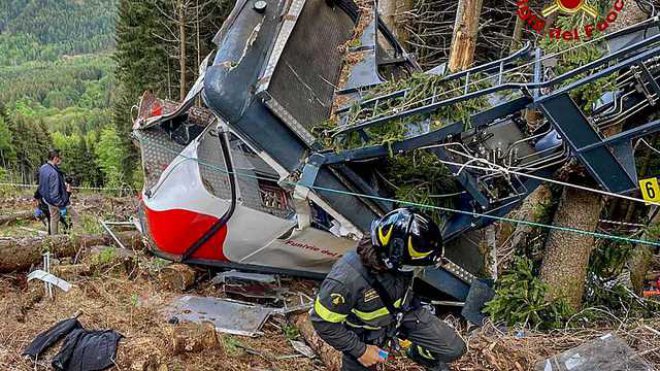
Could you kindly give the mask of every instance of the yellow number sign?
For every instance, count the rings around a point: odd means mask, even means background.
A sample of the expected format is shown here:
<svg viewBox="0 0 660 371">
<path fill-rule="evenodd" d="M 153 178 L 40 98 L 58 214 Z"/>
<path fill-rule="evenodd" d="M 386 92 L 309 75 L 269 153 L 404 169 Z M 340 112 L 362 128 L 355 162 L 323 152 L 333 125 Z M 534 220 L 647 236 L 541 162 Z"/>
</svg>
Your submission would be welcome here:
<svg viewBox="0 0 660 371">
<path fill-rule="evenodd" d="M 660 202 L 660 186 L 658 178 L 650 178 L 639 181 L 640 187 L 644 200 L 650 202 Z"/>
</svg>

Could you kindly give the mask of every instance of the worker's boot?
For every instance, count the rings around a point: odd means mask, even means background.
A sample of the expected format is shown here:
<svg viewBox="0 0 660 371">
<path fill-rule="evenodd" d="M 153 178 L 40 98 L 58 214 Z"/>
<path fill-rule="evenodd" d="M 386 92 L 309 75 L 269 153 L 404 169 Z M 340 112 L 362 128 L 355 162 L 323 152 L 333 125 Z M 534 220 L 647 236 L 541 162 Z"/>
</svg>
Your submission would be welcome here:
<svg viewBox="0 0 660 371">
<path fill-rule="evenodd" d="M 428 371 L 450 371 L 449 367 L 443 362 L 441 362 L 434 358 L 432 354 L 428 351 L 423 348 L 413 345 L 407 351 L 407 356 L 412 360 L 418 364 L 424 367 Z"/>
</svg>

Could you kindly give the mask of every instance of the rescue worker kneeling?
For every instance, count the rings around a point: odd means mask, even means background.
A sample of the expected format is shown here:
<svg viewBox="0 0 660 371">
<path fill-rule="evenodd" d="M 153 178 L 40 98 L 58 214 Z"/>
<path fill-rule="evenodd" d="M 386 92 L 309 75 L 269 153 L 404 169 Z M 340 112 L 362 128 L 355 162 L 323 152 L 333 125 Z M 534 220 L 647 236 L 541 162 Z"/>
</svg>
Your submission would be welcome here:
<svg viewBox="0 0 660 371">
<path fill-rule="evenodd" d="M 393 211 L 371 225 L 371 239 L 366 238 L 359 242 L 356 252 L 349 252 L 337 262 L 322 284 L 311 315 L 314 328 L 322 339 L 335 348 L 343 352 L 343 370 L 368 370 L 379 363 L 387 362 L 386 352 L 381 349 L 394 336 L 412 343 L 406 352 L 409 358 L 430 370 L 448 370 L 446 363 L 454 361 L 465 353 L 466 345 L 452 328 L 444 323 L 418 302 L 413 295 L 404 295 L 410 286 L 413 268 L 433 265 L 442 255 L 443 248 L 441 235 L 438 226 L 428 217 L 413 209 L 404 208 Z M 399 313 L 400 321 L 395 319 L 397 313 L 391 314 L 388 307 Z"/>
</svg>

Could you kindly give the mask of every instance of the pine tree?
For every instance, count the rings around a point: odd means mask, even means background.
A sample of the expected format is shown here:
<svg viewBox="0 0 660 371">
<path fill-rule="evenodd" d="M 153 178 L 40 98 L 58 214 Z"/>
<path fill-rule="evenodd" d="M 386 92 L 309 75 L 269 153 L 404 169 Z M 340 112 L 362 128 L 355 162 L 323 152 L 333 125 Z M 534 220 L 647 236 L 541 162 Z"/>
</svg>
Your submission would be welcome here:
<svg viewBox="0 0 660 371">
<path fill-rule="evenodd" d="M 167 90 L 167 55 L 160 41 L 153 35 L 161 33 L 157 12 L 150 3 L 138 0 L 120 0 L 116 29 L 116 41 L 117 47 L 114 57 L 117 64 L 115 75 L 118 85 L 118 92 L 113 104 L 113 120 L 121 141 L 121 146 L 127 150 L 127 155 L 121 169 L 125 174 L 129 173 L 138 158 L 129 136 L 132 125 L 131 116 L 131 107 L 138 102 L 140 95 L 146 90 L 151 90 L 158 94 L 164 94 Z"/>
<path fill-rule="evenodd" d="M 147 2 L 136 0 L 120 0 L 116 30 L 116 42 L 117 48 L 114 58 L 117 64 L 115 76 L 119 86 L 113 105 L 113 120 L 126 152 L 126 156 L 122 168 L 125 179 L 129 179 L 138 160 L 136 151 L 130 140 L 130 131 L 133 124 L 130 115 L 132 106 L 137 104 L 142 93 L 148 89 L 161 98 L 175 99 L 188 90 L 197 78 L 197 71 L 202 59 L 215 48 L 211 40 L 233 7 L 233 2 L 228 0 L 154 0 Z M 185 55 L 185 60 L 178 60 Z"/>
<path fill-rule="evenodd" d="M 0 166 L 7 170 L 15 163 L 16 159 L 15 148 L 14 150 L 13 141 L 14 141 L 10 127 L 9 118 L 6 113 L 4 106 L 0 102 Z"/>
<path fill-rule="evenodd" d="M 100 139 L 95 150 L 98 164 L 105 177 L 105 186 L 112 188 L 124 187 L 125 183 L 125 177 L 122 168 L 125 161 L 126 154 L 121 144 L 121 139 L 115 127 L 111 125 L 101 131 Z"/>
</svg>

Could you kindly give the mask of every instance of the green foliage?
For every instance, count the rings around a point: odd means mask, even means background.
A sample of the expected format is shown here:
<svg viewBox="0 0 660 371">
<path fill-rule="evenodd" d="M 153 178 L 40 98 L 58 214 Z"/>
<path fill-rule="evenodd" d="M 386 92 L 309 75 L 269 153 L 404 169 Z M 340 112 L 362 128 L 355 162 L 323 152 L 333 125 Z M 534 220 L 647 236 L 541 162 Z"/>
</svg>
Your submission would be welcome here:
<svg viewBox="0 0 660 371">
<path fill-rule="evenodd" d="M 104 231 L 98 220 L 96 216 L 85 213 L 80 213 L 79 221 L 80 225 L 77 229 L 83 233 L 89 235 L 96 235 L 104 233 Z"/>
<path fill-rule="evenodd" d="M 124 146 L 127 150 L 122 170 L 127 180 L 135 179 L 131 184 L 136 188 L 140 188 L 141 177 L 130 177 L 134 173 L 137 154 L 130 142 L 129 133 L 133 124 L 130 115 L 132 106 L 136 104 L 144 91 L 149 90 L 160 97 L 176 100 L 179 98 L 180 76 L 178 56 L 180 45 L 177 35 L 173 35 L 171 30 L 178 30 L 175 13 L 179 2 L 175 0 L 119 0 L 116 30 L 116 51 L 114 56 L 117 66 L 115 74 L 118 85 L 117 93 L 113 102 L 113 120 Z M 185 84 L 186 89 L 190 88 L 197 77 L 198 63 L 216 47 L 211 41 L 233 7 L 234 2 L 227 0 L 197 2 L 185 2 L 184 12 L 186 33 L 185 48 L 187 53 L 186 68 L 188 74 Z M 164 17 L 159 8 L 172 16 Z"/>
<path fill-rule="evenodd" d="M 46 155 L 49 149 L 52 148 L 52 142 L 47 129 L 43 121 L 31 119 L 27 116 L 17 113 L 6 123 L 8 129 L 10 133 L 11 143 L 9 151 L 15 154 L 14 161 L 9 162 L 7 168 L 12 169 L 21 175 L 20 181 L 27 183 L 32 183 L 37 169 L 46 159 Z"/>
<path fill-rule="evenodd" d="M 652 316 L 660 310 L 660 303 L 639 298 L 628 288 L 616 280 L 627 269 L 626 264 L 630 259 L 634 249 L 639 247 L 626 243 L 619 243 L 612 241 L 602 241 L 590 256 L 589 271 L 586 294 L 586 305 L 594 307 L 603 306 L 616 315 L 624 315 L 630 317 L 647 317 Z M 584 314 L 591 320 L 600 319 L 600 312 L 588 313 Z M 607 285 L 604 283 L 614 279 L 614 284 Z M 604 320 L 612 320 L 605 316 Z"/>
<path fill-rule="evenodd" d="M 59 167 L 73 179 L 74 184 L 97 187 L 102 186 L 104 182 L 103 174 L 100 168 L 95 161 L 89 161 L 97 156 L 93 149 L 95 147 L 98 140 L 95 133 L 85 136 L 76 133 L 69 135 L 62 134 L 61 132 L 54 132 L 52 135 L 54 146 L 61 151 L 63 158 L 63 162 Z"/>
<path fill-rule="evenodd" d="M 547 288 L 534 273 L 533 264 L 530 259 L 517 257 L 511 270 L 502 276 L 496 284 L 496 295 L 494 299 L 486 304 L 485 310 L 495 321 L 502 322 L 509 326 L 519 325 L 542 329 L 556 328 L 562 326 L 573 312 L 564 300 L 560 300 L 553 302 L 546 301 L 545 296 Z"/>
<path fill-rule="evenodd" d="M 299 329 L 295 326 L 289 324 L 285 324 L 282 328 L 283 333 L 285 336 L 287 340 L 296 340 L 300 335 Z"/>
<path fill-rule="evenodd" d="M 64 158 L 63 169 L 73 177 L 76 184 L 98 186 L 131 183 L 139 188 L 141 179 L 135 171 L 138 158 L 129 136 L 132 124 L 130 113 L 143 91 L 149 89 L 161 96 L 176 99 L 170 92 L 178 92 L 179 86 L 177 42 L 169 31 L 176 29 L 175 13 L 178 0 L 55 0 L 7 0 L 0 2 L 0 105 L 7 105 L 6 116 L 0 122 L 0 166 L 19 182 L 33 183 L 33 174 L 42 162 L 48 147 L 54 145 L 61 147 Z M 185 10 L 187 35 L 186 88 L 194 82 L 198 64 L 214 47 L 212 39 L 233 6 L 233 1 L 217 0 L 197 3 L 187 1 Z M 162 12 L 171 13 L 172 17 L 164 16 Z M 112 124 L 111 131 L 104 130 Z"/>
<path fill-rule="evenodd" d="M 602 241 L 591 255 L 589 266 L 590 271 L 597 276 L 603 278 L 609 278 L 614 277 L 620 274 L 629 258 L 631 257 L 632 251 L 635 247 L 628 243 L 619 243 L 615 241 Z"/>
<path fill-rule="evenodd" d="M 71 0 L 45 1 L 41 0 L 3 0 L 0 4 L 0 60 L 0 66 L 18 65 L 31 61 L 54 61 L 65 55 L 73 55 L 95 53 L 109 50 L 114 44 L 112 33 L 115 21 L 115 8 L 118 0 L 87 0 L 83 1 Z"/>
<path fill-rule="evenodd" d="M 225 335 L 220 337 L 223 347 L 226 352 L 228 356 L 232 356 L 234 357 L 239 355 L 243 352 L 242 349 L 242 343 L 235 337 L 231 335 Z"/>
<path fill-rule="evenodd" d="M 130 299 L 130 303 L 132 307 L 137 307 L 139 303 L 139 298 L 137 293 L 132 293 Z"/>
<path fill-rule="evenodd" d="M 554 74 L 559 75 L 572 71 L 577 68 L 601 58 L 606 54 L 606 50 L 602 49 L 596 44 L 592 44 L 586 47 L 576 47 L 578 42 L 566 42 L 562 40 L 557 40 L 547 37 L 541 41 L 540 46 L 546 54 L 563 53 L 558 57 L 557 66 L 552 69 Z M 588 114 L 593 110 L 593 106 L 599 101 L 605 91 L 614 89 L 616 81 L 616 74 L 614 74 L 594 81 L 581 87 L 572 90 L 570 94 L 573 99 Z M 560 16 L 556 22 L 556 26 L 565 29 L 572 29 L 576 27 L 582 29 L 587 21 L 592 22 L 591 18 L 568 16 Z M 566 85 L 585 77 L 584 75 L 579 75 L 563 83 Z M 596 6 L 603 7 L 604 5 L 594 2 Z M 601 12 L 601 14 L 607 14 L 607 12 Z"/>
<path fill-rule="evenodd" d="M 446 167 L 439 163 L 436 156 L 425 151 L 420 151 L 404 155 L 391 153 L 389 159 L 379 167 L 384 185 L 396 199 L 432 206 L 452 206 L 454 199 L 446 195 L 456 193 L 459 189 L 454 177 Z M 430 103 L 430 97 L 435 95 L 435 100 L 439 101 L 458 97 L 464 94 L 465 78 L 447 81 L 441 76 L 419 73 L 414 73 L 410 78 L 388 81 L 370 90 L 365 100 L 406 90 L 406 94 L 380 100 L 377 105 L 363 105 L 355 104 L 349 109 L 347 125 L 351 125 L 367 120 L 406 110 L 417 108 Z M 440 128 L 448 124 L 459 122 L 470 128 L 470 118 L 473 113 L 490 107 L 487 97 L 479 97 L 458 103 L 441 107 L 432 112 L 405 117 L 369 127 L 363 131 L 370 137 L 366 143 L 359 132 L 355 132 L 337 140 L 328 140 L 327 145 L 338 150 L 348 149 L 377 144 L 388 145 L 412 135 Z M 435 221 L 441 224 L 444 218 L 442 212 L 430 208 L 425 211 L 432 216 Z M 329 120 L 315 131 L 322 132 L 332 131 L 337 124 Z M 484 78 L 479 74 L 471 75 L 472 82 Z M 483 83 L 476 83 L 473 88 L 483 87 Z"/>
<path fill-rule="evenodd" d="M 445 196 L 460 190 L 455 179 L 446 167 L 439 163 L 436 156 L 425 151 L 417 151 L 411 154 L 398 156 L 389 158 L 383 169 L 383 175 L 394 189 L 396 199 L 426 205 L 452 207 L 453 198 Z M 437 222 L 442 222 L 444 213 L 436 209 L 423 210 Z"/>
<path fill-rule="evenodd" d="M 117 255 L 115 249 L 109 247 L 102 250 L 96 255 L 94 256 L 93 263 L 94 265 L 103 266 L 109 265 L 111 263 L 117 258 Z"/>
<path fill-rule="evenodd" d="M 14 140 L 13 137 L 12 132 L 9 127 L 7 120 L 0 112 L 0 165 L 5 168 L 11 163 L 15 161 L 15 155 L 14 148 L 12 144 Z"/>
<path fill-rule="evenodd" d="M 444 81 L 442 76 L 419 73 L 415 73 L 409 78 L 389 81 L 380 85 L 369 91 L 366 100 L 406 89 L 408 93 L 397 97 L 380 101 L 377 107 L 371 105 L 361 107 L 357 104 L 353 105 L 349 111 L 348 124 L 353 124 L 389 113 L 417 108 L 430 103 L 429 97 L 435 95 L 437 101 L 458 97 L 464 94 L 465 78 L 449 81 Z M 387 144 L 401 139 L 412 130 L 422 130 L 425 126 L 436 129 L 455 122 L 462 122 L 466 127 L 470 127 L 470 117 L 474 112 L 488 108 L 489 104 L 486 97 L 481 97 L 442 107 L 430 113 L 415 115 L 396 120 L 391 120 L 384 124 L 376 125 L 364 130 L 371 137 L 369 144 Z M 359 133 L 353 133 L 342 142 L 333 144 L 338 148 L 354 148 L 364 145 Z M 472 82 L 479 80 L 484 77 L 479 74 L 471 75 Z M 484 86 L 478 83 L 473 85 L 473 89 Z"/>
<path fill-rule="evenodd" d="M 660 223 L 656 224 L 652 224 L 647 227 L 645 235 L 646 234 L 649 240 L 660 240 Z"/>
<path fill-rule="evenodd" d="M 101 109 L 109 107 L 111 96 L 111 90 L 114 84 L 110 71 L 114 68 L 114 64 L 108 55 L 93 55 L 72 57 L 52 62 L 31 62 L 16 66 L 0 66 L 0 101 L 10 104 L 22 100 L 26 100 L 28 106 L 30 102 L 36 102 L 45 108 L 52 108 L 63 109 L 73 106 L 91 109 L 97 108 Z"/>
<path fill-rule="evenodd" d="M 125 184 L 124 179 L 124 174 L 122 170 L 122 165 L 126 155 L 123 149 L 122 141 L 118 134 L 117 130 L 112 126 L 108 126 L 102 130 L 99 141 L 95 150 L 98 164 L 106 179 L 106 186 L 113 188 L 120 188 Z"/>
<path fill-rule="evenodd" d="M 158 271 L 162 270 L 163 268 L 172 263 L 171 261 L 167 260 L 157 257 L 153 257 L 151 260 L 151 262 L 154 268 Z"/>
<path fill-rule="evenodd" d="M 83 1 L 65 0 L 52 1 L 30 0 L 8 0 L 0 3 L 0 106 L 0 164 L 13 182 L 34 183 L 37 169 L 44 162 L 47 151 L 53 147 L 60 147 L 64 160 L 62 169 L 74 179 L 74 184 L 102 186 L 104 179 L 94 160 L 94 149 L 98 131 L 112 121 L 108 109 L 112 96 L 114 63 L 108 54 L 79 55 L 85 53 L 106 53 L 112 48 L 116 0 L 87 0 Z"/>
</svg>

